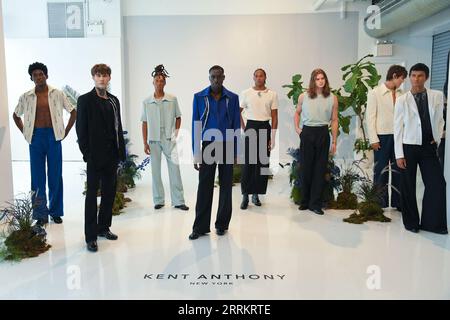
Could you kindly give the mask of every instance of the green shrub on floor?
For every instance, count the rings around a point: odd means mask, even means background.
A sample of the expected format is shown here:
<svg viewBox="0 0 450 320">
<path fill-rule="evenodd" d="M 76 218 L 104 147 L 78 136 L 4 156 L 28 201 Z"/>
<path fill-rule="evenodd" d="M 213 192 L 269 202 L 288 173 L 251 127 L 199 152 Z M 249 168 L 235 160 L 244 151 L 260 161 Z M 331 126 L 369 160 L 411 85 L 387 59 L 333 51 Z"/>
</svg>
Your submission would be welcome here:
<svg viewBox="0 0 450 320">
<path fill-rule="evenodd" d="M 383 210 L 379 203 L 386 187 L 382 187 L 372 182 L 369 178 L 361 183 L 358 189 L 357 194 L 363 201 L 358 204 L 357 210 L 347 218 L 343 219 L 344 222 L 359 224 L 369 221 L 389 222 L 392 220 L 384 215 Z"/>
<path fill-rule="evenodd" d="M 32 192 L 27 195 L 16 199 L 12 202 L 7 203 L 7 207 L 0 210 L 0 219 L 2 226 L 4 242 L 0 252 L 0 259 L 17 261 L 31 257 L 35 257 L 42 253 L 46 252 L 51 246 L 46 241 L 46 233 L 44 229 L 32 226 L 33 220 L 33 208 L 36 204 L 32 203 Z"/>
<path fill-rule="evenodd" d="M 126 203 L 131 201 L 131 199 L 124 196 L 124 193 L 118 192 L 116 192 L 115 198 L 114 200 L 112 212 L 113 216 L 116 216 L 121 214 L 123 209 L 126 207 Z"/>
<path fill-rule="evenodd" d="M 342 174 L 339 174 L 336 179 L 337 185 L 338 195 L 335 201 L 334 200 L 330 207 L 333 209 L 339 209 L 343 210 L 350 209 L 356 210 L 358 206 L 357 196 L 354 192 L 357 183 L 360 182 L 365 181 L 366 178 L 358 174 L 357 169 L 359 169 L 359 161 L 354 161 L 349 165 L 344 163 L 344 167 L 342 170 Z"/>
</svg>

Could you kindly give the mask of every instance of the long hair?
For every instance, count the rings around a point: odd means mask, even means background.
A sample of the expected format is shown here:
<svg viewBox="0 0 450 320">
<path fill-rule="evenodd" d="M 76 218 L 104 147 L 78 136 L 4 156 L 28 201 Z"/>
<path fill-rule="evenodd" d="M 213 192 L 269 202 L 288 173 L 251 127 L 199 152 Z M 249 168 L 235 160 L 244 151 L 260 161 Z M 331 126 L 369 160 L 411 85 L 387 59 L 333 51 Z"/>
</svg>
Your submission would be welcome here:
<svg viewBox="0 0 450 320">
<path fill-rule="evenodd" d="M 331 91 L 328 78 L 324 70 L 320 69 L 315 69 L 311 74 L 310 82 L 308 90 L 307 90 L 309 98 L 313 99 L 317 97 L 317 88 L 315 82 L 317 76 L 321 74 L 324 76 L 325 80 L 325 85 L 322 91 L 322 95 L 326 98 L 330 95 Z"/>
</svg>

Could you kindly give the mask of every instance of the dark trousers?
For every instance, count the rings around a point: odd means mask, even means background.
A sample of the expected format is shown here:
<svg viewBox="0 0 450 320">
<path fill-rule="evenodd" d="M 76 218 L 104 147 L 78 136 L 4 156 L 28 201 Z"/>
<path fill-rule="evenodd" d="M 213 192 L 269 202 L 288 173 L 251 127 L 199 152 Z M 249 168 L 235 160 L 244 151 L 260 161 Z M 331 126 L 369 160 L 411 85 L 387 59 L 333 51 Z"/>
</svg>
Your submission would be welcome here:
<svg viewBox="0 0 450 320">
<path fill-rule="evenodd" d="M 87 166 L 87 188 L 85 202 L 85 238 L 87 242 L 93 241 L 97 239 L 97 234 L 101 232 L 108 231 L 112 221 L 112 209 L 116 192 L 118 157 L 111 156 L 111 161 L 100 167 L 96 167 L 94 162 L 88 161 Z M 99 211 L 97 217 L 97 192 L 100 185 L 101 189 L 101 202 Z"/>
<path fill-rule="evenodd" d="M 442 138 L 440 144 L 438 148 L 438 152 L 439 158 L 441 165 L 443 171 L 444 171 L 445 155 L 445 138 Z"/>
<path fill-rule="evenodd" d="M 197 193 L 196 211 L 196 215 L 193 227 L 193 231 L 199 233 L 206 233 L 210 232 L 210 226 L 212 205 L 214 189 L 214 183 L 216 168 L 218 165 L 219 175 L 219 201 L 215 225 L 215 229 L 227 230 L 231 219 L 232 211 L 232 185 L 233 165 L 229 158 L 229 161 L 220 163 L 214 163 L 210 164 L 202 163 L 199 172 L 199 181 Z M 211 143 L 209 142 L 202 142 L 202 154 L 204 151 L 205 147 Z"/>
<path fill-rule="evenodd" d="M 249 130 L 254 130 L 257 136 L 250 135 L 245 138 L 245 162 L 242 167 L 241 184 L 241 188 L 242 194 L 266 194 L 269 171 L 269 158 L 270 156 L 269 145 L 271 137 L 271 127 L 269 121 L 258 121 L 248 120 L 246 125 L 245 132 L 249 133 Z M 261 159 L 261 154 L 263 151 L 265 155 L 265 159 Z"/>
<path fill-rule="evenodd" d="M 418 145 L 408 145 L 404 144 L 403 147 L 406 164 L 406 169 L 401 170 L 401 199 L 403 222 L 406 229 L 417 228 L 433 232 L 447 231 L 446 208 L 446 184 L 437 154 L 437 149 L 436 144 Z M 416 183 L 417 165 L 419 165 L 425 188 L 422 206 L 422 214 L 420 219 L 417 205 L 416 192 Z"/>
<path fill-rule="evenodd" d="M 302 195 L 301 205 L 306 206 L 312 209 L 318 209 L 322 208 L 322 202 L 321 197 L 325 183 L 325 176 L 327 168 L 330 143 L 330 138 L 327 126 L 314 127 L 304 126 L 300 136 L 300 156 Z"/>
<path fill-rule="evenodd" d="M 385 189 L 380 205 L 384 208 L 391 206 L 391 207 L 400 208 L 400 197 L 399 193 L 400 189 L 400 172 L 398 167 L 397 167 L 394 149 L 394 137 L 392 133 L 387 135 L 378 135 L 381 147 L 378 151 L 374 151 L 374 182 L 376 183 Z M 389 180 L 389 172 L 391 172 L 391 200 L 389 203 L 389 188 L 387 187 Z"/>
</svg>

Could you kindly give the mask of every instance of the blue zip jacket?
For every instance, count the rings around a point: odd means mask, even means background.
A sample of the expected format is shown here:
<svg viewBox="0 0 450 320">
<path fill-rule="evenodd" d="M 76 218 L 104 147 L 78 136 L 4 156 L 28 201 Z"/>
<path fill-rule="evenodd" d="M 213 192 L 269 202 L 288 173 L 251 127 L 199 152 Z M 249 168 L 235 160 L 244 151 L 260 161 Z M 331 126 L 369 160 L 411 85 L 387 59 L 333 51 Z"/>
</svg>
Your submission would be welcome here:
<svg viewBox="0 0 450 320">
<path fill-rule="evenodd" d="M 201 154 L 200 141 L 228 141 L 226 134 L 226 129 L 240 130 L 240 114 L 239 99 L 238 95 L 228 90 L 224 86 L 222 89 L 222 95 L 218 102 L 211 96 L 211 88 L 210 86 L 194 95 L 193 103 L 192 124 L 192 148 L 194 156 Z M 209 129 L 219 129 L 223 137 L 210 137 L 204 133 Z M 234 145 L 235 155 L 236 157 L 237 138 L 234 137 Z M 196 122 L 198 129 L 201 127 L 201 135 L 199 129 L 196 133 Z"/>
</svg>

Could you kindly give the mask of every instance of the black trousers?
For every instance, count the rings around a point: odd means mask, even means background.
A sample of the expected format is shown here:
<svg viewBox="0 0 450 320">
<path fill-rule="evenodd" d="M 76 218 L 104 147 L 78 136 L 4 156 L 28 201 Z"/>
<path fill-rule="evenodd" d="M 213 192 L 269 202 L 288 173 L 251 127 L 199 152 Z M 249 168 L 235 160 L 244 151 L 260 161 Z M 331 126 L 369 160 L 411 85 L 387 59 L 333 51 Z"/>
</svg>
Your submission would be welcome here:
<svg viewBox="0 0 450 320">
<path fill-rule="evenodd" d="M 97 240 L 97 234 L 104 231 L 108 231 L 112 221 L 112 209 L 116 192 L 118 158 L 115 154 L 111 156 L 111 161 L 100 167 L 96 167 L 94 162 L 88 161 L 87 166 L 87 188 L 85 202 L 85 236 L 86 242 Z M 101 202 L 99 211 L 97 217 L 97 192 L 100 185 L 101 189 Z"/>
<path fill-rule="evenodd" d="M 256 135 L 254 139 L 252 134 L 245 138 L 245 162 L 242 167 L 241 184 L 241 188 L 242 194 L 266 194 L 268 181 L 269 159 L 270 156 L 269 145 L 271 137 L 271 127 L 269 121 L 260 121 L 248 120 L 246 125 L 245 132 L 247 133 L 253 129 Z M 264 153 L 265 159 L 260 156 Z"/>
<path fill-rule="evenodd" d="M 408 145 L 404 144 L 403 147 L 406 164 L 406 169 L 401 170 L 401 199 L 403 222 L 405 227 L 409 229 L 414 228 L 419 228 L 427 231 L 436 232 L 447 231 L 446 206 L 446 184 L 438 157 L 436 144 L 418 145 Z M 420 219 L 417 205 L 416 192 L 416 183 L 417 165 L 419 165 L 425 188 L 422 206 L 422 214 Z"/>
<path fill-rule="evenodd" d="M 228 158 L 228 161 L 220 161 L 217 163 L 208 164 L 203 162 L 200 167 L 199 174 L 199 181 L 197 193 L 196 212 L 195 220 L 193 226 L 193 231 L 199 233 L 206 233 L 210 232 L 210 226 L 214 187 L 214 183 L 216 168 L 218 165 L 219 175 L 219 201 L 215 225 L 215 229 L 227 230 L 231 219 L 232 211 L 232 188 L 233 160 Z M 202 142 L 202 155 L 204 156 L 205 148 L 212 142 Z M 225 143 L 215 143 L 215 145 L 223 149 L 225 155 Z"/>
<path fill-rule="evenodd" d="M 438 152 L 439 158 L 441 165 L 443 171 L 444 171 L 445 155 L 445 138 L 442 138 L 440 144 L 438 148 Z"/>
<path fill-rule="evenodd" d="M 300 165 L 301 175 L 300 173 L 302 196 L 301 205 L 309 207 L 311 209 L 319 209 L 323 206 L 321 198 L 325 183 L 325 176 L 327 168 L 330 143 L 330 138 L 327 126 L 314 127 L 304 126 L 300 136 Z"/>
<path fill-rule="evenodd" d="M 391 207 L 400 208 L 400 197 L 399 193 L 400 189 L 400 169 L 397 167 L 394 149 L 394 138 L 393 134 L 388 134 L 386 135 L 378 135 L 381 147 L 378 151 L 374 151 L 374 182 L 383 187 L 385 187 L 385 191 L 381 200 L 380 205 L 384 208 L 391 206 Z M 391 172 L 391 201 L 389 201 L 389 188 L 386 187 L 389 181 L 389 172 Z"/>
</svg>

